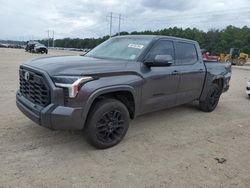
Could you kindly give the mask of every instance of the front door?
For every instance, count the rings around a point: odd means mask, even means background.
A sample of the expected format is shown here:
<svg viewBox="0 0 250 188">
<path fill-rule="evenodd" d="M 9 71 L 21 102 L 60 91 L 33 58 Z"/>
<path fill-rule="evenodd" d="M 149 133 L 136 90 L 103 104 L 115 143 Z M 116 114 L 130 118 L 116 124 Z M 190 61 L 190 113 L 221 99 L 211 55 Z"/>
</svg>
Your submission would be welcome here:
<svg viewBox="0 0 250 188">
<path fill-rule="evenodd" d="M 176 105 L 177 94 L 179 81 L 180 77 L 179 74 L 176 74 L 176 67 L 174 64 L 170 66 L 166 67 L 148 67 L 143 64 L 141 69 L 144 79 L 145 83 L 143 84 L 142 93 L 142 98 L 141 113 L 145 113 Z M 154 59 L 156 55 L 170 55 L 174 58 L 175 55 L 173 41 L 165 40 L 160 40 L 156 42 L 147 55 L 146 59 Z"/>
</svg>

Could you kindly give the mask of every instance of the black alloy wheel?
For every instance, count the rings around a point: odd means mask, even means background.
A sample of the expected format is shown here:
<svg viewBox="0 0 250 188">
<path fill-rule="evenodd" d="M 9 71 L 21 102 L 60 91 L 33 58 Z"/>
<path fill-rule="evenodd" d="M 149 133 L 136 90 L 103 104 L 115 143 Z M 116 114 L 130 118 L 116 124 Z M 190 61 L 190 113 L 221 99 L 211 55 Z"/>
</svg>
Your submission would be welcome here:
<svg viewBox="0 0 250 188">
<path fill-rule="evenodd" d="M 121 102 L 117 100 L 113 99 L 103 99 L 95 104 L 91 109 L 87 122 L 85 129 L 85 132 L 89 142 L 91 144 L 97 148 L 103 149 L 111 147 L 119 143 L 124 137 L 128 129 L 130 118 L 128 110 L 126 106 Z"/>
<path fill-rule="evenodd" d="M 115 141 L 116 139 L 121 137 L 123 132 L 126 128 L 125 126 L 123 117 L 120 111 L 116 110 L 112 110 L 110 111 L 103 114 L 103 115 L 97 123 L 96 125 L 97 131 L 97 137 L 104 142 L 109 143 Z"/>
<path fill-rule="evenodd" d="M 221 91 L 220 87 L 216 84 L 212 84 L 208 92 L 207 91 L 207 95 L 204 101 L 200 101 L 199 106 L 200 109 L 205 112 L 211 112 L 217 107 L 221 94 L 222 91 Z"/>
<path fill-rule="evenodd" d="M 221 93 L 219 88 L 215 87 L 217 88 L 214 88 L 209 97 L 209 108 L 211 109 L 215 109 L 215 108 L 217 105 L 218 104 Z"/>
</svg>

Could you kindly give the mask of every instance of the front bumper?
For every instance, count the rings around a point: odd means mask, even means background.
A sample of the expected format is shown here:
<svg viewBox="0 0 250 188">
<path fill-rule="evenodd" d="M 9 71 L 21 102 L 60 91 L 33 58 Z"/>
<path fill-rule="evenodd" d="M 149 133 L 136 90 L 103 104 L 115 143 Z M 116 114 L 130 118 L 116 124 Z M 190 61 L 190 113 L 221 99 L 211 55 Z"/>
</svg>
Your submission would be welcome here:
<svg viewBox="0 0 250 188">
<path fill-rule="evenodd" d="M 246 91 L 247 94 L 250 95 L 250 80 L 247 84 Z"/>
<path fill-rule="evenodd" d="M 18 91 L 16 95 L 16 104 L 19 109 L 29 118 L 33 121 L 42 126 L 45 127 L 52 129 L 74 130 L 81 130 L 84 126 L 84 122 L 82 119 L 82 110 L 84 110 L 80 107 L 68 107 L 57 105 L 52 103 L 45 107 L 44 108 L 31 102 L 24 97 L 23 98 L 22 94 Z"/>
</svg>

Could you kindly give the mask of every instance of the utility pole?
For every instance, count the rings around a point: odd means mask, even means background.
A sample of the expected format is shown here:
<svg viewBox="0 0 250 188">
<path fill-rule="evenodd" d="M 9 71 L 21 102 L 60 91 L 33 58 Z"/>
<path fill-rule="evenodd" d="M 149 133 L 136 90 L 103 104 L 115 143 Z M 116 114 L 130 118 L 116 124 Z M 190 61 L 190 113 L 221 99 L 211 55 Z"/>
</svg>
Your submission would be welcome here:
<svg viewBox="0 0 250 188">
<path fill-rule="evenodd" d="M 55 31 L 53 29 L 53 47 L 54 49 L 55 42 L 54 37 Z"/>
<path fill-rule="evenodd" d="M 113 15 L 111 11 L 110 16 L 110 39 L 112 35 L 112 23 L 113 19 L 112 21 Z"/>
<path fill-rule="evenodd" d="M 121 20 L 121 14 L 119 14 L 119 18 L 117 19 L 119 19 L 118 30 L 118 34 L 120 37 L 120 32 Z"/>
<path fill-rule="evenodd" d="M 49 49 L 49 36 L 50 38 L 49 34 L 49 30 L 47 31 L 48 33 L 48 46 L 47 46 Z"/>
<path fill-rule="evenodd" d="M 108 15 L 107 18 L 109 18 L 110 24 L 110 39 L 112 37 L 112 33 L 113 21 L 114 19 L 118 19 L 118 35 L 120 35 L 121 25 L 121 20 L 123 20 L 122 15 L 120 14 L 118 15 L 118 14 L 111 12 L 109 17 Z M 118 16 L 117 18 L 117 14 Z"/>
<path fill-rule="evenodd" d="M 55 32 L 54 30 L 49 30 L 49 28 L 46 32 L 48 33 L 48 39 L 47 44 L 49 49 L 50 43 L 50 39 L 52 39 L 52 47 L 54 47 L 54 42 L 55 44 L 54 40 Z M 50 38 L 50 33 L 52 36 L 52 38 Z"/>
</svg>

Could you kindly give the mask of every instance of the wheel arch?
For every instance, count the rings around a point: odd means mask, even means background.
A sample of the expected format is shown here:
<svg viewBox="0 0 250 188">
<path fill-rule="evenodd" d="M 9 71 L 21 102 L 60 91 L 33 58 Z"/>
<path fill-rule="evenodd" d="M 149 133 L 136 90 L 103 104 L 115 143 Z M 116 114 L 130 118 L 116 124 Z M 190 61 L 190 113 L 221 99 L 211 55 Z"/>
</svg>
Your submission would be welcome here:
<svg viewBox="0 0 250 188">
<path fill-rule="evenodd" d="M 210 87 L 211 87 L 212 84 L 216 84 L 220 87 L 221 91 L 223 91 L 224 85 L 224 77 L 221 75 L 216 75 L 218 76 L 212 75 L 210 75 L 206 78 L 205 83 L 203 87 L 203 90 L 199 99 L 199 101 L 204 101 L 206 97 L 207 92 L 208 92 Z"/>
<path fill-rule="evenodd" d="M 131 120 L 132 119 L 136 116 L 138 105 L 137 104 L 136 93 L 133 87 L 125 85 L 120 85 L 122 86 L 113 86 L 102 88 L 99 89 L 92 93 L 86 103 L 83 111 L 82 114 L 84 125 L 85 125 L 87 119 L 90 111 L 93 105 L 99 100 L 103 98 L 113 98 L 118 100 L 124 104 L 127 108 L 129 112 Z M 126 95 L 126 97 L 124 98 L 122 97 Z M 130 99 L 132 100 L 127 100 Z M 120 93 L 120 97 L 119 95 Z M 132 105 L 131 103 L 132 101 Z"/>
<path fill-rule="evenodd" d="M 222 93 L 224 86 L 224 81 L 223 77 L 217 77 L 219 78 L 215 78 L 212 82 L 213 84 L 217 84 L 219 87 Z"/>
</svg>

